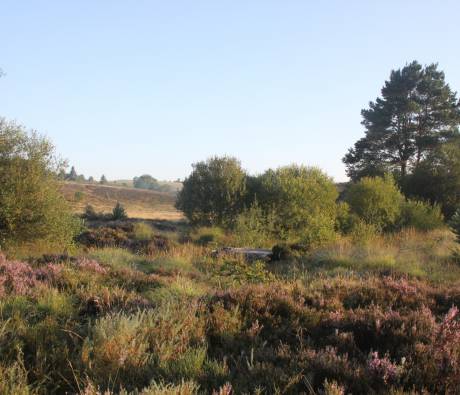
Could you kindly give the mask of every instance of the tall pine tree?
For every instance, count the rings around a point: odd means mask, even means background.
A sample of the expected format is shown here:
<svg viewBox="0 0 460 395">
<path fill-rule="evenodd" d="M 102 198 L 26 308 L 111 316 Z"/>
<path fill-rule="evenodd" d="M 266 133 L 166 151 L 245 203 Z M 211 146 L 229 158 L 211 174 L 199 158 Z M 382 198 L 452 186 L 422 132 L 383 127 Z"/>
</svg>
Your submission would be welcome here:
<svg viewBox="0 0 460 395">
<path fill-rule="evenodd" d="M 396 173 L 402 178 L 422 161 L 430 151 L 453 136 L 458 135 L 458 128 L 460 121 L 460 107 L 455 94 L 445 82 L 444 72 L 438 70 L 435 63 L 423 68 L 418 62 L 414 61 L 401 69 L 393 70 L 381 91 L 382 97 L 373 102 L 369 102 L 369 109 L 362 109 L 363 125 L 365 129 L 365 136 L 356 142 L 346 155 L 343 160 L 347 168 L 347 173 L 351 179 L 355 180 L 365 176 L 380 175 L 386 172 Z"/>
</svg>

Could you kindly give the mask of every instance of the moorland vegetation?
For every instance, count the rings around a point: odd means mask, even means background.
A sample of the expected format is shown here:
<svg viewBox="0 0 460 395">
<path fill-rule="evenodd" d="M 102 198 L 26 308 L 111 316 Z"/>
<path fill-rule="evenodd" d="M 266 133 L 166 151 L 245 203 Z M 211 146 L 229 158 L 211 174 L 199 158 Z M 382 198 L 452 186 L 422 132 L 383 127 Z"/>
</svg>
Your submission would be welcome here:
<svg viewBox="0 0 460 395">
<path fill-rule="evenodd" d="M 117 201 L 110 213 L 101 212 L 89 205 L 81 215 L 73 214 L 71 204 L 81 203 L 84 197 L 64 198 L 61 193 L 65 165 L 58 160 L 48 139 L 3 118 L 0 122 L 0 394 L 8 394 L 214 394 L 376 394 L 457 393 L 460 386 L 460 193 L 460 103 L 435 64 L 423 67 L 416 62 L 392 72 L 379 98 L 363 111 L 364 138 L 359 140 L 344 158 L 351 181 L 340 189 L 321 169 L 294 164 L 250 175 L 235 157 L 213 157 L 195 164 L 177 196 L 176 207 L 183 212 L 186 220 L 175 221 L 129 218 L 123 204 Z M 251 261 L 241 255 L 219 249 L 228 246 L 272 249 L 271 258 Z M 150 176 L 138 179 L 138 188 L 148 187 Z"/>
</svg>

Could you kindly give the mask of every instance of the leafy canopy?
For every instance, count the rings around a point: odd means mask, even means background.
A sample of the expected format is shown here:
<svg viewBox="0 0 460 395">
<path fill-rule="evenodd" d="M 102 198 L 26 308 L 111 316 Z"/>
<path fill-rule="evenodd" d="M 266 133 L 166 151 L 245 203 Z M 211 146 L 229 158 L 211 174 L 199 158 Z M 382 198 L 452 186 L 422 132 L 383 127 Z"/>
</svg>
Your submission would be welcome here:
<svg viewBox="0 0 460 395">
<path fill-rule="evenodd" d="M 394 226 L 399 218 L 404 197 L 398 188 L 393 177 L 387 173 L 384 177 L 364 177 L 356 183 L 351 185 L 346 195 L 346 200 L 350 207 L 351 211 L 359 216 L 366 223 L 374 226 L 379 230 L 387 230 Z"/>
<path fill-rule="evenodd" d="M 228 157 L 212 157 L 206 161 L 202 161 L 192 165 L 193 170 L 189 177 L 184 180 L 182 189 L 179 193 L 177 198 L 176 205 L 178 209 L 182 210 L 191 223 L 197 225 L 228 225 L 234 222 L 237 216 L 241 211 L 243 207 L 243 200 L 246 189 L 246 174 L 242 168 L 240 163 L 236 158 Z"/>
<path fill-rule="evenodd" d="M 71 243 L 74 236 L 79 227 L 79 223 L 72 215 L 70 209 L 58 189 L 57 174 L 61 164 L 55 159 L 53 145 L 46 139 L 35 133 L 27 133 L 23 127 L 0 117 L 0 243 L 2 248 L 23 243 L 46 241 L 56 246 L 63 248 Z"/>
<path fill-rule="evenodd" d="M 331 178 L 317 168 L 291 165 L 274 170 L 270 169 L 260 176 L 257 188 L 261 191 L 257 197 L 261 206 L 269 213 L 274 216 L 275 227 L 280 238 L 301 241 L 309 244 L 316 244 L 333 237 L 336 212 L 336 200 L 338 196 L 338 192 Z"/>
<path fill-rule="evenodd" d="M 343 160 L 347 168 L 347 174 L 354 180 L 364 176 L 371 176 L 382 175 L 387 172 L 396 173 L 403 177 L 421 162 L 430 152 L 434 148 L 451 137 L 458 134 L 458 126 L 460 122 L 460 110 L 456 95 L 445 81 L 445 74 L 437 69 L 437 64 L 431 64 L 423 68 L 418 62 L 414 61 L 401 69 L 393 70 L 381 91 L 382 96 L 369 104 L 369 108 L 362 110 L 363 124 L 365 128 L 365 136 L 356 142 L 346 155 Z"/>
</svg>

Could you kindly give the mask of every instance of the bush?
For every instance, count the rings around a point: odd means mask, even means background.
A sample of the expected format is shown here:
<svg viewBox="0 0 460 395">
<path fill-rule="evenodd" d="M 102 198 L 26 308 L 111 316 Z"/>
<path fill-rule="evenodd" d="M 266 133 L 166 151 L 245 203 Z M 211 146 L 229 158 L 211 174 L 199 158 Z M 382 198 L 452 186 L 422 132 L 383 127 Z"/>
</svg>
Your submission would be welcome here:
<svg viewBox="0 0 460 395">
<path fill-rule="evenodd" d="M 194 229 L 191 234 L 192 240 L 199 245 L 207 246 L 212 245 L 216 246 L 219 245 L 224 244 L 225 238 L 225 233 L 223 229 L 215 226 L 213 227 L 199 227 Z"/>
<path fill-rule="evenodd" d="M 400 215 L 403 196 L 396 185 L 394 179 L 390 174 L 383 177 L 364 177 L 358 182 L 350 186 L 346 196 L 346 200 L 352 211 L 368 224 L 375 226 L 379 230 L 389 230 L 394 227 Z"/>
<path fill-rule="evenodd" d="M 27 133 L 23 127 L 0 118 L 0 183 L 1 187 L 0 200 L 0 244 L 4 249 L 26 243 L 45 242 L 51 244 L 60 250 L 69 246 L 80 227 L 80 222 L 72 214 L 69 206 L 59 191 L 57 175 L 59 169 L 56 165 L 53 146 L 48 140 L 34 133 Z"/>
<path fill-rule="evenodd" d="M 273 211 L 276 232 L 279 239 L 298 241 L 313 246 L 318 245 L 335 237 L 336 200 L 338 196 L 338 192 L 331 178 L 320 170 L 315 168 L 292 165 L 274 170 L 269 170 L 260 177 L 260 187 L 263 192 L 259 197 L 261 206 L 266 213 Z"/>
<path fill-rule="evenodd" d="M 154 233 L 152 227 L 146 223 L 144 222 L 138 222 L 134 224 L 132 233 L 135 240 L 146 240 L 151 239 Z"/>
<path fill-rule="evenodd" d="M 113 207 L 112 216 L 113 220 L 124 220 L 128 218 L 126 212 L 124 208 L 121 204 L 120 202 L 117 202 L 114 208 Z"/>
<path fill-rule="evenodd" d="M 460 209 L 457 209 L 449 222 L 449 224 L 455 234 L 457 238 L 457 242 L 459 242 L 460 244 Z"/>
<path fill-rule="evenodd" d="M 236 219 L 233 229 L 236 243 L 241 246 L 263 248 L 261 247 L 272 245 L 272 241 L 276 235 L 275 228 L 275 219 L 273 211 L 265 213 L 256 201 L 249 209 L 245 209 Z"/>
<path fill-rule="evenodd" d="M 246 175 L 237 159 L 229 157 L 213 157 L 204 162 L 199 162 L 193 165 L 193 170 L 190 176 L 184 180 L 182 190 L 179 192 L 176 203 L 176 207 L 183 212 L 193 225 L 201 225 L 205 226 L 224 225 L 232 224 L 238 214 L 242 209 L 246 186 Z"/>
<path fill-rule="evenodd" d="M 444 225 L 443 215 L 439 206 L 432 206 L 431 204 L 419 201 L 409 200 L 402 204 L 399 221 L 399 227 L 411 227 L 423 231 L 427 231 L 443 227 Z"/>
</svg>

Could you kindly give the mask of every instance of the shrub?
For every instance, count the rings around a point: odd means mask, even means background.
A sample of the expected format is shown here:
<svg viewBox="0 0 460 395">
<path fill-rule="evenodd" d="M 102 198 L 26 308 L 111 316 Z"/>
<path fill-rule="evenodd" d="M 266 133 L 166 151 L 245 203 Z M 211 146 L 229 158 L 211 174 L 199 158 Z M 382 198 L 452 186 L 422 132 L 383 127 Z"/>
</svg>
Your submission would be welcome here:
<svg viewBox="0 0 460 395">
<path fill-rule="evenodd" d="M 151 239 L 154 233 L 152 227 L 148 224 L 144 222 L 138 222 L 134 224 L 132 234 L 134 239 L 137 240 L 147 240 Z"/>
<path fill-rule="evenodd" d="M 192 224 L 205 226 L 224 225 L 232 224 L 236 217 L 243 207 L 243 203 L 246 187 L 246 175 L 237 159 L 229 157 L 213 157 L 204 162 L 194 163 L 191 175 L 184 180 L 182 189 L 177 196 L 176 207 L 184 212 L 185 216 L 189 219 Z"/>
<path fill-rule="evenodd" d="M 84 192 L 80 191 L 76 191 L 74 194 L 74 198 L 75 202 L 79 202 L 82 201 L 85 195 Z"/>
<path fill-rule="evenodd" d="M 3 248 L 13 247 L 24 243 L 47 242 L 60 249 L 68 247 L 72 242 L 73 238 L 80 228 L 80 223 L 72 214 L 69 206 L 60 192 L 57 177 L 59 168 L 56 164 L 53 145 L 47 140 L 35 133 L 27 133 L 23 127 L 0 118 L 0 183 L 1 187 L 0 200 L 0 243 Z"/>
<path fill-rule="evenodd" d="M 399 221 L 399 227 L 411 227 L 423 231 L 427 231 L 443 227 L 444 225 L 443 216 L 439 206 L 432 206 L 431 204 L 419 201 L 409 200 L 402 204 L 402 205 Z"/>
<path fill-rule="evenodd" d="M 449 224 L 455 234 L 457 238 L 457 242 L 460 242 L 460 209 L 457 209 L 449 222 Z"/>
<path fill-rule="evenodd" d="M 223 244 L 225 239 L 225 233 L 223 229 L 219 227 L 215 226 L 213 227 L 199 227 L 194 229 L 191 234 L 192 239 L 196 243 L 200 245 L 207 246 L 211 245 L 216 246 Z"/>
<path fill-rule="evenodd" d="M 393 228 L 400 215 L 403 196 L 396 185 L 393 177 L 387 174 L 383 177 L 364 177 L 358 182 L 350 186 L 346 195 L 346 202 L 350 205 L 351 211 L 355 213 L 367 223 L 374 226 L 379 230 L 388 230 Z"/>
<path fill-rule="evenodd" d="M 336 201 L 338 192 L 332 180 L 320 170 L 315 168 L 292 165 L 274 170 L 269 170 L 260 177 L 260 183 L 263 193 L 258 196 L 260 205 L 266 213 L 273 210 L 276 232 L 279 239 L 298 241 L 313 246 L 332 239 L 335 235 L 334 229 L 336 214 Z"/>
<path fill-rule="evenodd" d="M 127 219 L 127 215 L 125 209 L 121 204 L 120 202 L 117 202 L 114 208 L 113 207 L 112 216 L 113 220 L 123 220 Z"/>
<path fill-rule="evenodd" d="M 236 219 L 233 229 L 236 243 L 241 246 L 260 247 L 272 245 L 272 241 L 276 234 L 275 229 L 275 220 L 274 213 L 270 211 L 265 213 L 256 201 L 251 206 L 249 209 L 245 209 Z"/>
</svg>

